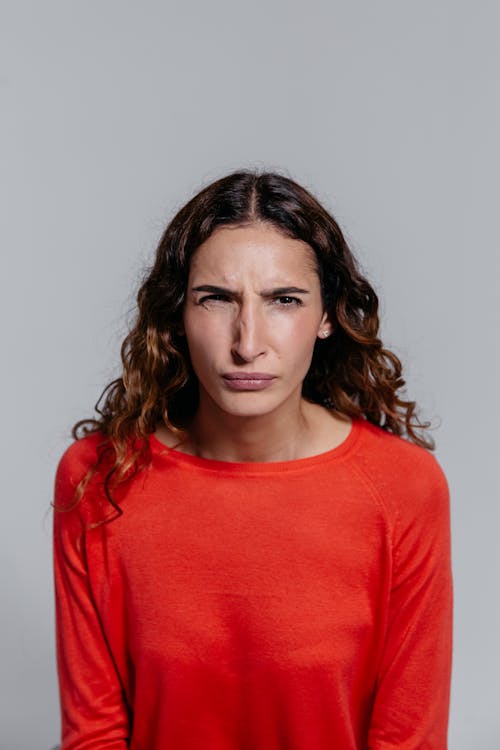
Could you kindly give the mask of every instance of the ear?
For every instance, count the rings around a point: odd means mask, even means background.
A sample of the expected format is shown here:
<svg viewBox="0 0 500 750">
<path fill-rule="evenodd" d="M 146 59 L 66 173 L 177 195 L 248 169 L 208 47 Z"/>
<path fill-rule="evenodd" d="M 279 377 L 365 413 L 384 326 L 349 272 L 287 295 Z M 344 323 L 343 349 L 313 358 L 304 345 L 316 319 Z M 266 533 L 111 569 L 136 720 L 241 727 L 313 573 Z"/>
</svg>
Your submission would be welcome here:
<svg viewBox="0 0 500 750">
<path fill-rule="evenodd" d="M 182 321 L 178 322 L 180 323 L 175 324 L 173 329 L 175 333 L 181 336 L 185 335 L 185 331 L 184 326 Z"/>
<path fill-rule="evenodd" d="M 325 312 L 319 325 L 317 334 L 318 338 L 323 340 L 327 338 L 332 334 L 333 330 L 333 326 L 329 318 L 327 313 Z"/>
<path fill-rule="evenodd" d="M 163 334 L 163 336 L 166 342 L 170 342 L 172 339 L 172 337 L 177 337 L 177 336 L 181 337 L 185 335 L 184 327 L 180 324 L 173 324 L 170 328 L 168 332 Z"/>
</svg>

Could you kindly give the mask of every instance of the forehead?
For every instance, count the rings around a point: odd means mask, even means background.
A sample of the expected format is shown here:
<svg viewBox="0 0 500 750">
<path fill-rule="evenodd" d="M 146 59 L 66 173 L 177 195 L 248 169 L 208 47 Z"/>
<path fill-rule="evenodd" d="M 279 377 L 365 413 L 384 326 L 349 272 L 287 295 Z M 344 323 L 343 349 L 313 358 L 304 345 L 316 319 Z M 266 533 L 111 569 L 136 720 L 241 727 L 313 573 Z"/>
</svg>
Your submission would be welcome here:
<svg viewBox="0 0 500 750">
<path fill-rule="evenodd" d="M 211 235 L 193 254 L 190 265 L 190 278 L 197 277 L 201 274 L 235 279 L 242 278 L 248 274 L 261 278 L 290 276 L 299 277 L 308 277 L 316 275 L 316 260 L 314 251 L 307 243 L 284 235 L 271 225 L 262 223 L 245 226 L 218 227 Z"/>
</svg>

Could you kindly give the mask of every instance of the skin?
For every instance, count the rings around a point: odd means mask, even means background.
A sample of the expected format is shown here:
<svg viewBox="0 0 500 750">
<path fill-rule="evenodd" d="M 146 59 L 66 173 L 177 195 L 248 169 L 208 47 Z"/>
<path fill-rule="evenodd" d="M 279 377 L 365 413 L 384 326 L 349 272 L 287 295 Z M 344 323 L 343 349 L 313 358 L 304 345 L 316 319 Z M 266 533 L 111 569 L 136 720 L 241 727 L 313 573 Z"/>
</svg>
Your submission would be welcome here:
<svg viewBox="0 0 500 750">
<path fill-rule="evenodd" d="M 314 455 L 330 450 L 345 440 L 351 429 L 351 420 L 305 400 L 301 394 L 302 384 L 310 365 L 316 340 L 332 334 L 332 324 L 323 308 L 312 248 L 302 241 L 286 237 L 269 224 L 260 222 L 249 225 L 218 228 L 195 252 L 191 260 L 181 333 L 186 336 L 193 368 L 199 380 L 200 402 L 198 410 L 189 426 L 189 439 L 179 445 L 163 425 L 155 433 L 160 440 L 189 454 L 224 461 L 285 461 Z M 263 390 L 232 390 L 221 375 L 234 371 L 264 372 L 276 376 L 271 385 Z M 301 288 L 303 292 L 279 291 L 289 287 Z M 202 291 L 195 288 L 207 285 L 219 289 Z"/>
</svg>

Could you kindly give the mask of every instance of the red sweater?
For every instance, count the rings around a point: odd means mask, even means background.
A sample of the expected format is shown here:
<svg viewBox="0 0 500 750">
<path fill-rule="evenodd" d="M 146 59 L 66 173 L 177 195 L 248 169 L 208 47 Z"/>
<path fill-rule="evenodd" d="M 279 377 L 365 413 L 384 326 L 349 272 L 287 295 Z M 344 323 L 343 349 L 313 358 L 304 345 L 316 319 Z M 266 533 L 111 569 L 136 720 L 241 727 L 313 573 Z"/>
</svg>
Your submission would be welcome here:
<svg viewBox="0 0 500 750">
<path fill-rule="evenodd" d="M 98 481 L 92 481 L 74 511 L 54 513 L 54 566 L 57 658 L 62 722 L 62 750 L 428 750 L 446 749 L 452 645 L 452 588 L 448 482 L 433 453 L 358 418 L 343 444 L 323 454 L 284 462 L 240 463 L 194 457 L 168 448 L 151 435 L 152 465 L 133 479 L 119 501 L 124 514 L 105 524 L 84 529 L 99 517 L 99 505 L 109 512 Z M 70 445 L 60 459 L 55 479 L 55 503 L 69 504 L 74 487 L 94 459 L 100 435 L 92 434 Z"/>
</svg>

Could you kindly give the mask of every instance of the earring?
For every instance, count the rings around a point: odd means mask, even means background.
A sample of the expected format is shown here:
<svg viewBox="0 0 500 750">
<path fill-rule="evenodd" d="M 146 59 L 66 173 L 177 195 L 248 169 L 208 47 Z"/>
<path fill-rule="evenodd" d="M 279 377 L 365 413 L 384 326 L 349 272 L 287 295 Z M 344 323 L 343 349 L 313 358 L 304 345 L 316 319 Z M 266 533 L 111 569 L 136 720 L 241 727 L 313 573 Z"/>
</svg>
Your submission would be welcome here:
<svg viewBox="0 0 500 750">
<path fill-rule="evenodd" d="M 324 338 L 328 336 L 329 335 L 327 330 L 321 332 L 323 333 L 321 334 Z"/>
</svg>

